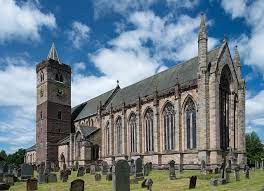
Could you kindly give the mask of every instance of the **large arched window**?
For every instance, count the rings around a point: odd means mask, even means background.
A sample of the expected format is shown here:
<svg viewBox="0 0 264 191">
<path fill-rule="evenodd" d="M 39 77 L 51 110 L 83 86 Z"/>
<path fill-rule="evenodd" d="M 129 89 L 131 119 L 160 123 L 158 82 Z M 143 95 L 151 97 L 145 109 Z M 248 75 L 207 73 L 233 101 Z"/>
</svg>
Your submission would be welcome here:
<svg viewBox="0 0 264 191">
<path fill-rule="evenodd" d="M 79 131 L 76 136 L 76 141 L 75 139 L 76 145 L 75 144 L 76 153 L 76 157 L 78 157 L 78 159 L 81 155 L 81 134 Z"/>
<path fill-rule="evenodd" d="M 132 113 L 129 120 L 130 134 L 130 148 L 131 152 L 137 152 L 137 128 L 136 117 L 135 113 Z"/>
<path fill-rule="evenodd" d="M 147 152 L 150 151 L 154 151 L 154 137 L 153 120 L 154 120 L 153 117 L 153 111 L 150 109 L 149 108 L 146 112 L 144 119 L 145 127 L 145 149 Z"/>
<path fill-rule="evenodd" d="M 175 147 L 175 130 L 174 113 L 174 108 L 172 104 L 171 103 L 167 103 L 164 109 L 163 114 L 164 133 L 164 140 L 165 150 L 173 150 Z"/>
<path fill-rule="evenodd" d="M 109 155 L 110 153 L 110 126 L 109 122 L 107 122 L 105 130 L 105 136 L 106 150 L 106 155 Z"/>
<path fill-rule="evenodd" d="M 122 153 L 122 124 L 121 117 L 118 117 L 116 121 L 116 138 L 117 142 L 116 140 L 117 149 L 117 153 L 120 154 Z"/>
<path fill-rule="evenodd" d="M 230 93 L 231 73 L 229 68 L 227 64 L 222 70 L 220 81 L 219 92 L 220 113 L 220 148 L 224 150 L 226 150 L 229 146 L 229 117 L 230 107 L 229 109 L 230 101 Z"/>
<path fill-rule="evenodd" d="M 185 110 L 185 116 L 186 132 L 185 136 L 186 134 L 187 149 L 195 149 L 196 147 L 196 110 L 195 105 L 192 99 L 190 98 L 189 97 L 186 103 Z"/>
</svg>

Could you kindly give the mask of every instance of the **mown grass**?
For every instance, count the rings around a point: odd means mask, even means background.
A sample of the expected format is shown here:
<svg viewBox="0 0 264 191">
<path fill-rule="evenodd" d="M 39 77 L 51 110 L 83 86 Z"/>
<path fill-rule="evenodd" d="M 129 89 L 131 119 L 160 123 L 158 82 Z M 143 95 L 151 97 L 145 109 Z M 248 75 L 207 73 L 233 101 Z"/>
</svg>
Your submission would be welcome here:
<svg viewBox="0 0 264 191">
<path fill-rule="evenodd" d="M 245 179 L 244 173 L 241 170 L 240 176 L 241 180 L 236 182 L 233 172 L 230 176 L 230 183 L 225 185 L 221 185 L 214 187 L 210 185 L 210 178 L 218 176 L 213 174 L 212 175 L 205 177 L 201 175 L 199 171 L 185 171 L 182 174 L 176 173 L 177 179 L 175 180 L 169 180 L 168 175 L 168 171 L 162 170 L 155 170 L 151 172 L 150 177 L 153 181 L 153 191 L 176 191 L 189 190 L 189 177 L 193 175 L 198 175 L 196 189 L 194 190 L 201 191 L 230 191 L 259 191 L 263 188 L 264 184 L 264 170 L 258 170 L 250 172 L 250 179 Z M 85 191 L 112 191 L 112 182 L 105 181 L 105 176 L 102 176 L 102 180 L 100 182 L 96 182 L 93 175 L 87 174 L 80 178 L 85 181 Z M 59 180 L 58 183 L 43 184 L 39 184 L 38 191 L 69 191 L 70 182 L 76 179 L 76 172 L 73 172 L 69 179 L 67 183 L 63 183 Z M 18 182 L 14 186 L 10 188 L 10 191 L 26 191 L 26 182 Z M 138 184 L 131 184 L 130 188 L 133 191 L 138 191 L 147 190 L 141 188 L 141 182 Z"/>
</svg>

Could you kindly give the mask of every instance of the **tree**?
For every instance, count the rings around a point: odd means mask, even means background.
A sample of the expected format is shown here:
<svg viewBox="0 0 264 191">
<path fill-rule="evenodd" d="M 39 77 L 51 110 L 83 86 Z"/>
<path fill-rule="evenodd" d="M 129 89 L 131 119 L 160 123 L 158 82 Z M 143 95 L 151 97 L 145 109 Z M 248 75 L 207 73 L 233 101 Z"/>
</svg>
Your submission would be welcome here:
<svg viewBox="0 0 264 191">
<path fill-rule="evenodd" d="M 260 161 L 261 161 L 262 158 L 264 158 L 264 148 L 263 144 L 262 144 L 260 139 L 256 133 L 254 132 L 253 132 L 249 134 L 246 134 L 246 150 L 248 162 L 253 164 L 255 160 Z"/>
<path fill-rule="evenodd" d="M 0 153 L 0 161 L 5 161 L 7 157 L 7 155 L 5 151 L 3 150 L 1 150 Z"/>
<path fill-rule="evenodd" d="M 7 162 L 7 163 L 16 165 L 17 166 L 18 166 L 24 162 L 24 158 L 26 151 L 25 149 L 19 149 L 19 150 L 12 154 L 10 154 L 8 155 L 6 160 Z"/>
</svg>

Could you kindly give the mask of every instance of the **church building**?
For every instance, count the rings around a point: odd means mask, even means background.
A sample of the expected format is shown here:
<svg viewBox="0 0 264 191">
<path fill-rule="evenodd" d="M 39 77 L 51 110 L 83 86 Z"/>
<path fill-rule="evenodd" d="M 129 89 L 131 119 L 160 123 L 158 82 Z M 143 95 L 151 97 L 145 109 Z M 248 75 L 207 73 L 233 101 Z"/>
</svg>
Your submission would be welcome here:
<svg viewBox="0 0 264 191">
<path fill-rule="evenodd" d="M 36 66 L 37 80 L 36 142 L 34 146 L 28 149 L 25 159 L 27 163 L 37 164 L 48 161 L 57 163 L 61 166 L 65 164 L 70 167 L 77 163 L 81 165 L 87 165 L 94 162 L 103 160 L 111 164 L 113 159 L 135 158 L 142 157 L 145 163 L 150 162 L 155 165 L 166 165 L 172 160 L 186 168 L 196 168 L 203 162 L 210 166 L 220 165 L 224 153 L 231 150 L 234 157 L 232 162 L 243 165 L 246 161 L 245 150 L 245 82 L 242 76 L 240 60 L 238 51 L 236 46 L 232 59 L 227 40 L 223 41 L 219 46 L 209 51 L 208 46 L 208 39 L 204 16 L 202 14 L 198 38 L 198 49 L 197 56 L 129 86 L 122 88 L 118 86 L 96 97 L 71 108 L 71 67 L 60 62 L 54 43 L 47 58 Z"/>
</svg>

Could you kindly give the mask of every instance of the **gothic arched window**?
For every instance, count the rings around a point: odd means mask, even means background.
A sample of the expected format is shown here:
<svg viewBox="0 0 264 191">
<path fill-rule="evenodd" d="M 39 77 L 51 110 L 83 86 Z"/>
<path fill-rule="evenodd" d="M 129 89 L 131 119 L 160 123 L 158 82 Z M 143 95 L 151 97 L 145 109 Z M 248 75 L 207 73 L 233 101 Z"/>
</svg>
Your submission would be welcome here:
<svg viewBox="0 0 264 191">
<path fill-rule="evenodd" d="M 137 128 L 136 117 L 135 113 L 132 113 L 129 120 L 130 134 L 130 148 L 131 152 L 137 152 Z"/>
<path fill-rule="evenodd" d="M 63 76 L 61 74 L 60 77 L 59 81 L 62 82 L 63 82 Z"/>
<path fill-rule="evenodd" d="M 219 89 L 219 93 L 220 113 L 220 148 L 224 150 L 226 150 L 229 146 L 229 121 L 230 107 L 229 109 L 230 101 L 230 91 L 231 73 L 229 68 L 227 64 L 223 69 L 221 75 Z"/>
<path fill-rule="evenodd" d="M 55 76 L 55 80 L 58 81 L 60 81 L 58 72 Z"/>
<path fill-rule="evenodd" d="M 174 108 L 172 104 L 168 103 L 167 103 L 164 109 L 163 114 L 164 132 L 164 140 L 165 150 L 173 150 L 175 147 L 175 130 L 174 113 Z"/>
<path fill-rule="evenodd" d="M 116 119 L 116 125 L 115 123 L 116 129 L 116 138 L 117 142 L 116 140 L 117 149 L 117 153 L 120 154 L 122 153 L 122 124 L 121 117 L 118 117 L 117 121 Z"/>
<path fill-rule="evenodd" d="M 110 125 L 108 121 L 105 129 L 105 136 L 106 140 L 105 138 L 106 148 L 106 155 L 109 155 L 110 153 Z"/>
<path fill-rule="evenodd" d="M 186 133 L 187 149 L 195 149 L 196 147 L 196 108 L 194 103 L 192 99 L 190 98 L 189 97 L 186 103 L 185 110 L 185 119 L 186 129 Z"/>
<path fill-rule="evenodd" d="M 154 151 L 154 133 L 153 122 L 154 118 L 153 111 L 150 109 L 148 109 L 146 113 L 144 118 L 145 128 L 145 149 L 147 152 L 150 151 Z"/>
<path fill-rule="evenodd" d="M 76 136 L 76 141 L 75 139 L 76 145 L 75 144 L 76 153 L 76 157 L 80 157 L 81 155 L 81 135 L 79 131 Z"/>
</svg>

